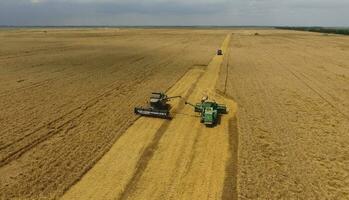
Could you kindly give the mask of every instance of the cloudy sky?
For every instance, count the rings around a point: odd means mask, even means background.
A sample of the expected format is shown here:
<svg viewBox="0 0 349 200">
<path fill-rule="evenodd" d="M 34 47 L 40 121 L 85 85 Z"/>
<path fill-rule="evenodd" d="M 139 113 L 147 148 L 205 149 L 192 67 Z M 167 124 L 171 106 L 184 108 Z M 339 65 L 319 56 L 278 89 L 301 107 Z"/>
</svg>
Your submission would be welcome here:
<svg viewBox="0 0 349 200">
<path fill-rule="evenodd" d="M 327 26 L 349 26 L 349 0 L 0 0 L 0 25 L 34 26 L 55 25 L 156 25 L 267 25 L 274 26 L 278 25 Z"/>
</svg>

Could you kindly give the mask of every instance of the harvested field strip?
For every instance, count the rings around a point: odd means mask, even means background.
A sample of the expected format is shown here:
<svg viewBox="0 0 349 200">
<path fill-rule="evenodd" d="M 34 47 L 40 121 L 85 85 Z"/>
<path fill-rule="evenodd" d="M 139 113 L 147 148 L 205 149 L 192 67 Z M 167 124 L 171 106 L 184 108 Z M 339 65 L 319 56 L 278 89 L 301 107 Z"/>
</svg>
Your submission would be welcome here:
<svg viewBox="0 0 349 200">
<path fill-rule="evenodd" d="M 111 149 L 80 181 L 67 192 L 63 198 L 78 198 L 76 197 L 95 199 L 109 199 L 117 197 L 116 195 L 120 195 L 130 180 L 127 176 L 133 175 L 133 169 L 142 168 L 137 166 L 137 162 L 144 164 L 138 160 L 142 160 L 141 155 L 146 154 L 145 150 L 149 145 L 151 146 L 153 140 L 157 141 L 156 138 L 160 139 L 161 137 L 156 137 L 156 133 L 163 134 L 163 131 L 158 131 L 166 128 L 168 122 L 158 119 L 140 118 L 132 125 L 114 145 Z M 177 84 L 168 91 L 168 95 L 179 95 L 187 93 L 190 89 L 191 85 L 199 78 L 202 73 L 202 70 L 190 70 Z M 178 104 L 179 100 L 173 100 L 173 104 Z M 100 183 L 96 187 L 96 180 Z M 177 109 L 175 105 L 173 109 Z"/>
<path fill-rule="evenodd" d="M 216 56 L 201 77 L 190 78 L 191 74 L 197 74 L 198 70 L 192 70 L 185 76 L 169 91 L 170 96 L 181 94 L 186 97 L 181 101 L 177 100 L 173 103 L 174 107 L 175 118 L 168 123 L 157 119 L 141 118 L 117 141 L 109 152 L 74 186 L 64 195 L 62 199 L 73 199 L 77 197 L 87 199 L 117 199 L 163 198 L 176 199 L 191 198 L 197 199 L 206 195 L 213 195 L 212 198 L 223 197 L 224 179 L 230 179 L 232 174 L 226 170 L 231 163 L 227 163 L 229 148 L 229 119 L 233 118 L 237 105 L 214 92 L 215 85 L 223 58 Z M 192 102 L 201 98 L 202 92 L 209 94 L 214 99 L 227 104 L 231 110 L 230 115 L 222 117 L 220 126 L 210 129 L 202 127 L 197 116 L 193 113 L 192 108 L 184 107 L 183 102 L 187 98 Z M 225 41 L 223 47 L 224 51 L 228 48 L 230 34 Z M 145 128 L 145 124 L 154 124 L 153 128 Z M 126 154 L 130 157 L 126 160 L 122 159 Z M 197 188 L 197 192 L 192 193 L 193 188 Z M 229 195 L 230 190 L 226 190 L 225 195 Z M 143 127 L 141 133 L 137 127 Z M 146 135 L 153 136 L 145 140 Z M 205 176 L 214 173 L 214 177 Z M 207 165 L 199 164 L 207 161 Z M 137 142 L 143 144 L 138 147 Z M 142 150 L 136 149 L 143 146 Z M 156 124 L 157 128 L 153 129 Z"/>
<path fill-rule="evenodd" d="M 120 195 L 119 199 L 127 199 L 128 196 L 133 192 L 134 188 L 134 187 L 140 179 L 144 171 L 147 167 L 154 154 L 158 147 L 160 140 L 167 130 L 170 124 L 170 121 L 166 121 L 162 123 L 162 124 L 156 132 L 154 137 L 151 142 L 146 148 L 143 152 L 138 161 L 136 167 L 134 174 L 131 179 L 125 187 L 123 191 Z M 192 83 L 190 87 L 186 92 L 182 99 L 179 101 L 178 106 L 172 109 L 173 114 L 174 113 L 173 117 L 176 117 L 176 113 L 177 113 L 182 110 L 184 106 L 184 102 L 188 99 L 188 97 L 193 91 L 193 90 L 196 86 L 196 84 L 197 80 L 201 78 L 202 72 L 199 77 Z"/>
</svg>

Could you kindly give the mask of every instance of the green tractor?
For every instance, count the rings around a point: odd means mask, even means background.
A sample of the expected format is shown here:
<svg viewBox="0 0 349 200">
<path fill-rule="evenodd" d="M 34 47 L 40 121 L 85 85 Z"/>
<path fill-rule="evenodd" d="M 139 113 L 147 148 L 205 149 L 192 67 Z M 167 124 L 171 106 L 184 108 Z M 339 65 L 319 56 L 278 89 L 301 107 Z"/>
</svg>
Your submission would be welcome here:
<svg viewBox="0 0 349 200">
<path fill-rule="evenodd" d="M 217 102 L 208 101 L 208 98 L 206 97 L 200 102 L 202 103 L 196 103 L 195 105 L 188 102 L 186 102 L 184 103 L 194 107 L 194 111 L 200 113 L 200 122 L 205 124 L 207 126 L 212 126 L 216 125 L 221 114 L 227 114 L 227 108 L 225 105 L 216 103 Z"/>
</svg>

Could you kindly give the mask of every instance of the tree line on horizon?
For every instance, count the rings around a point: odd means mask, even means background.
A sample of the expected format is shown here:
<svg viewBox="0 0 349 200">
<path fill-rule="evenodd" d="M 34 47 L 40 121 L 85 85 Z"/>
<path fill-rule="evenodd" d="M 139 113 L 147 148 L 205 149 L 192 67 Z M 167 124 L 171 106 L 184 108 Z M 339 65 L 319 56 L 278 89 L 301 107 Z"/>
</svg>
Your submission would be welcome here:
<svg viewBox="0 0 349 200">
<path fill-rule="evenodd" d="M 278 29 L 293 30 L 303 31 L 316 32 L 323 33 L 334 34 L 349 35 L 349 28 L 335 28 L 317 27 L 277 27 Z"/>
</svg>

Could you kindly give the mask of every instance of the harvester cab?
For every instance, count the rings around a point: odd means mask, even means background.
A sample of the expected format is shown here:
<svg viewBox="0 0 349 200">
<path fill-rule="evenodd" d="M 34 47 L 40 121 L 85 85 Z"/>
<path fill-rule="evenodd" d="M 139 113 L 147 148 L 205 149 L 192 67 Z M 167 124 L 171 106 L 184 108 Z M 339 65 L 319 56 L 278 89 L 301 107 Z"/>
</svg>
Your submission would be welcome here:
<svg viewBox="0 0 349 200">
<path fill-rule="evenodd" d="M 209 101 L 208 98 L 203 98 L 201 102 L 202 103 L 196 103 L 195 105 L 188 102 L 185 102 L 185 104 L 192 105 L 190 106 L 194 107 L 194 112 L 196 112 L 200 113 L 200 122 L 206 125 L 207 126 L 212 126 L 216 125 L 218 121 L 221 114 L 225 114 L 227 113 L 227 109 L 225 105 L 221 104 L 217 104 L 217 103 L 213 101 Z"/>
<path fill-rule="evenodd" d="M 168 97 L 165 93 L 161 92 L 153 92 L 150 97 L 149 104 L 149 108 L 137 107 L 134 109 L 134 113 L 142 116 L 146 116 L 153 117 L 169 119 L 171 118 L 170 113 L 171 106 L 167 103 L 172 99 L 177 98 L 181 98 L 181 96 L 178 96 Z"/>
</svg>

